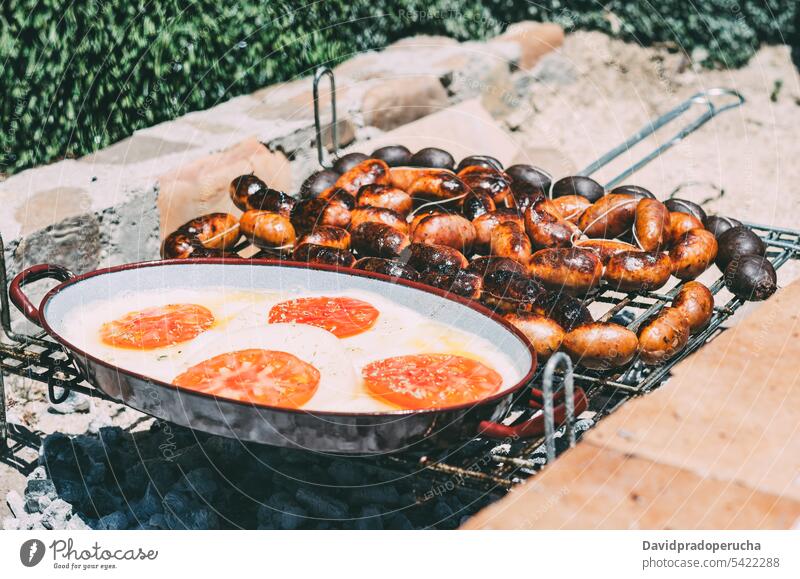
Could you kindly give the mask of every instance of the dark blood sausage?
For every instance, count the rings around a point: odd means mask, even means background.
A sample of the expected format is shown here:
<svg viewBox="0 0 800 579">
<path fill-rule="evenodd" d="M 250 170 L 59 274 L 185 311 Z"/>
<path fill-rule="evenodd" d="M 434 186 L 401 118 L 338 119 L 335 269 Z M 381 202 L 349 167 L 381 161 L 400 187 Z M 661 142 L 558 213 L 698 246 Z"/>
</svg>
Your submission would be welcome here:
<svg viewBox="0 0 800 579">
<path fill-rule="evenodd" d="M 412 281 L 419 281 L 419 273 L 408 265 L 398 260 L 375 257 L 365 257 L 356 261 L 353 267 L 366 271 L 387 275 L 392 277 L 406 279 Z"/>
<path fill-rule="evenodd" d="M 472 259 L 466 269 L 481 276 L 485 276 L 494 271 L 502 270 L 514 272 L 523 275 L 527 275 L 527 267 L 514 260 L 505 257 L 487 256 L 483 256 Z"/>
<path fill-rule="evenodd" d="M 631 361 L 637 351 L 638 341 L 636 334 L 623 326 L 609 322 L 593 322 L 575 328 L 564 336 L 562 343 L 562 348 L 574 362 L 590 369 L 602 370 L 622 366 Z"/>
<path fill-rule="evenodd" d="M 716 263 L 721 271 L 725 271 L 730 262 L 737 256 L 746 255 L 756 255 L 763 256 L 766 252 L 766 246 L 762 239 L 748 228 L 744 226 L 738 226 L 730 229 L 721 234 L 718 239 L 718 251 L 716 259 Z"/>
<path fill-rule="evenodd" d="M 413 203 L 411 196 L 401 189 L 387 185 L 370 184 L 361 187 L 356 196 L 356 202 L 357 206 L 369 206 L 393 210 L 399 214 L 405 216 L 411 211 Z"/>
<path fill-rule="evenodd" d="M 348 193 L 355 196 L 362 186 L 370 184 L 383 184 L 388 185 L 390 182 L 388 165 L 384 161 L 377 159 L 366 159 L 345 172 L 341 175 L 334 185 L 336 188 L 340 188 L 344 190 Z"/>
<path fill-rule="evenodd" d="M 298 261 L 331 265 L 342 267 L 352 267 L 355 262 L 355 258 L 351 252 L 345 249 L 319 245 L 311 243 L 301 243 L 295 248 L 292 256 L 293 260 Z"/>
<path fill-rule="evenodd" d="M 629 230 L 633 224 L 636 206 L 640 202 L 638 198 L 631 195 L 617 194 L 608 194 L 598 200 L 585 210 L 580 219 L 578 224 L 582 232 L 589 237 L 598 238 L 612 238 L 617 237 Z"/>
<path fill-rule="evenodd" d="M 604 188 L 598 183 L 589 177 L 583 176 L 569 176 L 561 179 L 554 183 L 552 187 L 552 198 L 555 198 L 567 195 L 580 195 L 588 199 L 591 203 L 595 203 L 604 196 L 605 192 Z"/>
<path fill-rule="evenodd" d="M 279 213 L 286 217 L 290 217 L 293 210 L 298 201 L 295 198 L 283 192 L 276 190 L 267 188 L 256 191 L 247 198 L 247 210 L 264 210 Z"/>
<path fill-rule="evenodd" d="M 425 201 L 435 201 L 446 200 L 461 196 L 467 192 L 466 186 L 457 176 L 450 172 L 441 170 L 427 170 L 420 175 L 405 189 L 408 194 L 414 198 L 418 198 Z"/>
<path fill-rule="evenodd" d="M 392 258 L 399 256 L 409 244 L 409 239 L 406 234 L 393 227 L 383 223 L 369 222 L 364 222 L 351 231 L 351 246 L 361 256 Z"/>
<path fill-rule="evenodd" d="M 455 166 L 455 160 L 448 152 L 438 148 L 432 147 L 428 147 L 419 150 L 410 158 L 409 163 L 411 166 L 437 168 L 452 170 Z"/>
<path fill-rule="evenodd" d="M 349 249 L 351 240 L 350 233 L 345 229 L 333 226 L 319 226 L 310 232 L 300 237 L 297 241 L 298 246 L 306 243 L 341 249 Z"/>
<path fill-rule="evenodd" d="M 552 247 L 567 247 L 572 245 L 573 237 L 577 237 L 579 233 L 578 228 L 570 222 L 554 216 L 549 212 L 543 209 L 538 204 L 525 209 L 525 228 L 534 247 L 538 249 Z"/>
<path fill-rule="evenodd" d="M 482 215 L 495 211 L 496 205 L 491 196 L 485 192 L 473 190 L 467 193 L 461 204 L 461 212 L 464 217 L 471 221 Z"/>
<path fill-rule="evenodd" d="M 344 155 L 336 160 L 333 165 L 333 170 L 339 174 L 343 174 L 355 167 L 364 161 L 368 159 L 367 155 L 357 152 L 352 152 Z"/>
<path fill-rule="evenodd" d="M 565 334 L 564 330 L 556 321 L 543 315 L 531 313 L 509 313 L 504 316 L 505 320 L 511 323 L 527 337 L 533 346 L 539 360 L 544 360 L 551 356 L 560 346 Z"/>
<path fill-rule="evenodd" d="M 403 166 L 409 165 L 412 155 L 409 149 L 402 145 L 390 145 L 379 148 L 372 152 L 370 157 L 382 160 L 390 167 Z"/>
<path fill-rule="evenodd" d="M 239 257 L 234 254 L 226 254 L 226 250 L 232 248 L 241 236 L 239 223 L 235 216 L 225 213 L 212 213 L 191 220 L 184 224 L 174 232 L 165 238 L 161 248 L 162 258 L 214 257 L 218 256 L 233 257 Z"/>
<path fill-rule="evenodd" d="M 414 269 L 419 272 L 435 271 L 441 273 L 453 273 L 458 270 L 466 268 L 469 263 L 466 257 L 460 252 L 452 247 L 439 245 L 434 245 L 418 243 L 411 243 L 403 252 L 399 259 Z"/>
<path fill-rule="evenodd" d="M 625 292 L 655 290 L 666 284 L 671 274 L 671 260 L 666 254 L 659 252 L 625 251 L 612 256 L 607 262 L 603 276 L 612 289 Z"/>
<path fill-rule="evenodd" d="M 509 177 L 503 173 L 495 170 L 482 167 L 468 167 L 461 171 L 458 175 L 468 191 L 480 192 L 488 194 L 493 200 L 496 206 L 501 207 L 515 207 L 515 197 L 510 187 L 511 181 Z"/>
<path fill-rule="evenodd" d="M 713 295 L 709 289 L 701 283 L 696 281 L 688 281 L 681 288 L 675 297 L 672 302 L 672 306 L 682 312 L 686 318 L 690 328 L 690 333 L 695 333 L 705 327 L 713 315 L 714 301 Z"/>
<path fill-rule="evenodd" d="M 552 179 L 551 175 L 539 168 L 526 164 L 518 164 L 507 167 L 504 173 L 511 178 L 511 186 L 515 196 L 522 195 L 530 195 L 534 193 L 539 193 L 545 196 L 548 196 L 552 183 Z"/>
<path fill-rule="evenodd" d="M 346 202 L 338 198 L 328 199 L 317 197 L 303 200 L 297 203 L 291 215 L 291 221 L 296 231 L 301 234 L 308 232 L 321 225 L 330 225 L 343 228 L 349 227 L 351 209 Z"/>
<path fill-rule="evenodd" d="M 574 242 L 575 247 L 591 250 L 597 254 L 602 264 L 606 265 L 608 261 L 612 256 L 625 251 L 637 251 L 640 249 L 635 246 L 625 242 L 615 240 L 597 239 L 582 239 Z"/>
<path fill-rule="evenodd" d="M 488 306 L 503 312 L 533 312 L 541 307 L 541 303 L 547 294 L 540 283 L 524 275 L 505 270 L 495 270 L 484 277 L 482 301 Z"/>
<path fill-rule="evenodd" d="M 568 332 L 582 325 L 591 323 L 594 321 L 588 309 L 582 300 L 565 293 L 556 291 L 549 291 L 544 297 L 536 312 L 547 316 L 553 319 Z"/>
<path fill-rule="evenodd" d="M 582 214 L 592 204 L 589 200 L 580 195 L 565 195 L 554 199 L 550 201 L 558 211 L 560 216 L 570 222 L 577 224 Z"/>
<path fill-rule="evenodd" d="M 489 168 L 499 171 L 503 171 L 503 164 L 497 159 L 487 155 L 472 155 L 462 159 L 456 168 L 456 172 L 459 172 L 464 169 L 471 166 L 477 166 Z"/>
<path fill-rule="evenodd" d="M 711 215 L 706 218 L 703 224 L 707 230 L 711 231 L 718 240 L 721 234 L 731 228 L 744 225 L 739 221 L 732 218 L 721 216 Z"/>
<path fill-rule="evenodd" d="M 521 215 L 514 209 L 502 208 L 479 216 L 472 221 L 476 234 L 476 249 L 483 251 L 488 251 L 491 243 L 491 234 L 495 227 L 502 223 L 509 222 L 513 222 L 523 228 L 525 223 Z"/>
<path fill-rule="evenodd" d="M 703 228 L 702 222 L 692 215 L 680 212 L 670 212 L 669 238 L 670 244 L 674 243 L 690 230 Z"/>
<path fill-rule="evenodd" d="M 679 309 L 672 307 L 666 307 L 641 326 L 638 333 L 640 358 L 647 364 L 660 364 L 672 358 L 685 348 L 688 342 L 690 334 L 690 325 L 684 313 Z"/>
<path fill-rule="evenodd" d="M 600 283 L 603 271 L 603 266 L 597 254 L 590 250 L 578 248 L 547 248 L 535 252 L 529 260 L 529 272 L 531 276 L 538 280 L 548 289 L 563 291 L 572 294 L 585 294 Z"/>
<path fill-rule="evenodd" d="M 476 230 L 472 223 L 460 215 L 435 213 L 422 216 L 414 225 L 411 234 L 411 240 L 415 243 L 421 243 L 450 246 L 466 254 L 471 250 L 476 238 Z"/>
<path fill-rule="evenodd" d="M 477 300 L 482 296 L 483 278 L 476 274 L 462 269 L 451 274 L 440 273 L 431 271 L 420 274 L 420 281 L 426 284 L 460 296 Z"/>
<path fill-rule="evenodd" d="M 670 213 L 666 206 L 656 199 L 644 198 L 639 201 L 635 210 L 633 230 L 636 240 L 643 251 L 657 251 L 665 248 L 670 237 Z"/>
<path fill-rule="evenodd" d="M 685 280 L 694 279 L 704 272 L 714 261 L 718 250 L 718 244 L 713 234 L 705 229 L 692 229 L 675 242 L 669 252 L 669 256 L 672 263 L 672 273 L 680 279 Z"/>
<path fill-rule="evenodd" d="M 229 191 L 230 197 L 235 206 L 244 212 L 251 207 L 248 207 L 248 200 L 250 196 L 261 191 L 266 191 L 268 188 L 264 182 L 253 174 L 246 174 L 235 178 L 229 185 Z"/>
<path fill-rule="evenodd" d="M 296 232 L 290 220 L 286 217 L 278 213 L 265 211 L 251 210 L 244 213 L 240 219 L 241 230 L 245 237 L 254 245 L 260 248 L 274 248 L 290 246 L 294 244 L 296 239 Z"/>
<path fill-rule="evenodd" d="M 645 188 L 635 185 L 623 185 L 615 188 L 610 191 L 611 194 L 618 194 L 631 195 L 640 199 L 647 198 L 655 199 L 655 195 Z"/>
<path fill-rule="evenodd" d="M 314 173 L 307 178 L 300 187 L 300 198 L 304 199 L 316 197 L 324 191 L 334 186 L 339 177 L 339 173 L 330 169 L 325 169 Z"/>
<path fill-rule="evenodd" d="M 665 201 L 664 204 L 670 212 L 677 212 L 689 214 L 698 219 L 701 223 L 705 223 L 707 217 L 706 213 L 702 207 L 696 203 L 686 200 L 676 198 L 672 198 Z"/>
<path fill-rule="evenodd" d="M 724 273 L 725 286 L 735 295 L 743 300 L 758 301 L 765 300 L 775 293 L 777 289 L 777 276 L 774 267 L 766 258 L 759 255 L 737 255 L 730 262 Z"/>
<path fill-rule="evenodd" d="M 406 234 L 409 228 L 407 222 L 403 216 L 393 210 L 384 208 L 367 206 L 361 206 L 352 210 L 350 216 L 350 228 L 354 229 L 363 223 L 369 222 L 382 223 L 389 225 Z"/>
<path fill-rule="evenodd" d="M 519 224 L 512 222 L 506 222 L 500 224 L 493 229 L 490 242 L 492 255 L 500 257 L 510 258 L 522 264 L 527 264 L 531 256 L 531 243 L 523 228 Z"/>
</svg>

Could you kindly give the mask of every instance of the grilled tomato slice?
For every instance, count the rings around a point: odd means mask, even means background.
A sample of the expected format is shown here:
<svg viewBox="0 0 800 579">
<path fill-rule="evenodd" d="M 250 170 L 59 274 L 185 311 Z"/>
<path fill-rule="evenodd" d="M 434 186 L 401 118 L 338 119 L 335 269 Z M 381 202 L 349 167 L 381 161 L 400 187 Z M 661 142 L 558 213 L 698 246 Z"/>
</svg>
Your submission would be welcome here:
<svg viewBox="0 0 800 579">
<path fill-rule="evenodd" d="M 461 356 L 446 354 L 420 354 L 389 358 L 370 363 L 361 370 L 366 388 L 373 397 L 404 409 L 419 409 L 451 406 L 478 401 L 498 391 L 502 383 L 502 377 L 497 372 L 480 362 Z"/>
<path fill-rule="evenodd" d="M 218 355 L 195 365 L 176 377 L 172 382 L 176 385 L 200 392 L 240 401 L 286 408 L 298 408 L 305 404 L 315 394 L 320 380 L 320 373 L 315 367 L 289 353 L 279 351 L 259 349 L 247 349 Z"/>
<path fill-rule="evenodd" d="M 146 350 L 164 347 L 191 340 L 211 327 L 214 322 L 214 315 L 205 307 L 194 304 L 170 304 L 131 312 L 116 320 L 103 324 L 100 329 L 101 341 L 111 346 Z"/>
<path fill-rule="evenodd" d="M 344 338 L 356 335 L 366 331 L 372 327 L 378 319 L 379 311 L 367 302 L 353 298 L 345 297 L 310 297 L 291 300 L 278 303 L 271 308 L 268 319 L 270 323 L 296 323 L 310 325 L 324 329 L 332 333 L 339 338 Z"/>
</svg>

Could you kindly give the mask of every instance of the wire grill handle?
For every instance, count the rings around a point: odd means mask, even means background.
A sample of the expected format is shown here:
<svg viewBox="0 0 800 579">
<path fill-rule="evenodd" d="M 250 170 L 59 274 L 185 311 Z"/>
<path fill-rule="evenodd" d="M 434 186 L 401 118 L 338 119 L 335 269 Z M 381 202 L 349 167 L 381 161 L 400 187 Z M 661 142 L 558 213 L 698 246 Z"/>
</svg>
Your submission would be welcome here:
<svg viewBox="0 0 800 579">
<path fill-rule="evenodd" d="M 743 95 L 733 89 L 721 88 L 713 88 L 708 90 L 696 93 L 663 115 L 651 121 L 626 141 L 612 149 L 582 170 L 577 174 L 589 176 L 594 173 L 664 126 L 679 118 L 697 105 L 704 105 L 706 109 L 704 113 L 683 127 L 671 138 L 643 157 L 605 184 L 605 188 L 610 188 L 618 184 L 694 132 L 710 120 L 721 113 L 739 107 L 747 101 Z"/>
<path fill-rule="evenodd" d="M 314 115 L 316 138 L 316 143 L 319 165 L 324 168 L 329 169 L 333 166 L 325 163 L 325 147 L 323 141 L 321 120 L 319 98 L 319 83 L 324 76 L 329 77 L 330 87 L 331 121 L 332 151 L 333 158 L 337 158 L 339 145 L 338 136 L 338 128 L 336 106 L 336 98 L 335 79 L 333 71 L 328 66 L 319 66 L 315 72 L 313 82 L 313 93 Z"/>
<path fill-rule="evenodd" d="M 555 459 L 555 429 L 553 377 L 559 366 L 563 365 L 564 371 L 564 376 L 563 380 L 566 415 L 565 422 L 570 448 L 575 445 L 574 423 L 575 417 L 574 382 L 572 362 L 568 355 L 562 352 L 557 352 L 550 357 L 545 367 L 543 375 L 543 408 L 545 432 L 545 449 L 548 464 Z"/>
</svg>

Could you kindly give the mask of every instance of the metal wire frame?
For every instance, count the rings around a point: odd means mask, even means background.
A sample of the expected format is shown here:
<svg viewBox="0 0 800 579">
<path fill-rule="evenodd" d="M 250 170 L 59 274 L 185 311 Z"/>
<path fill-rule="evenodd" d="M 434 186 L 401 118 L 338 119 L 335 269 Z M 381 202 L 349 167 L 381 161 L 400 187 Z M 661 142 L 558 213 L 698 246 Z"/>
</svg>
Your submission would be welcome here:
<svg viewBox="0 0 800 579">
<path fill-rule="evenodd" d="M 672 367 L 721 331 L 720 326 L 744 303 L 735 297 L 722 304 L 716 304 L 712 318 L 706 329 L 694 336 L 681 354 L 662 366 L 648 368 L 636 360 L 624 372 L 573 372 L 569 364 L 561 374 L 555 372 L 555 363 L 549 366 L 544 398 L 546 435 L 534 440 L 511 440 L 500 442 L 477 437 L 460 448 L 422 455 L 411 453 L 374 459 L 387 468 L 417 475 L 419 480 L 433 484 L 444 479 L 457 481 L 459 489 L 466 491 L 505 490 L 536 472 L 556 455 L 552 410 L 552 380 L 560 380 L 565 389 L 571 389 L 573 383 L 584 389 L 589 403 L 589 413 L 595 422 L 611 412 L 631 397 L 645 393 L 658 386 L 667 378 Z M 0 238 L 0 320 L 4 332 L 10 343 L 0 343 L 0 370 L 46 383 L 51 401 L 57 403 L 64 400 L 70 391 L 101 398 L 108 398 L 84 381 L 59 345 L 42 335 L 28 336 L 12 332 L 8 304 L 6 267 Z M 694 96 L 652 122 L 632 137 L 584 169 L 581 174 L 588 175 L 606 165 L 636 144 L 698 105 L 704 105 L 707 109 L 702 115 L 678 131 L 674 137 L 638 161 L 606 184 L 611 187 L 660 155 L 720 113 L 743 104 L 745 99 L 733 90 L 713 89 Z M 641 321 L 670 302 L 679 289 L 679 285 L 664 293 L 652 292 L 624 295 L 601 288 L 589 297 L 589 301 L 610 305 L 602 319 L 609 319 L 617 314 L 637 312 L 627 325 L 635 329 Z M 763 237 L 769 248 L 768 258 L 777 269 L 787 261 L 800 256 L 800 232 L 754 224 L 747 224 Z M 337 148 L 335 82 L 332 70 L 322 67 L 316 73 L 314 79 L 315 122 L 320 166 L 325 166 L 318 98 L 318 85 L 323 76 L 328 76 L 331 83 L 334 156 Z M 6 449 L 5 392 L 0 374 L 0 453 Z M 517 419 L 524 419 L 533 413 L 522 396 L 511 414 Z M 566 437 L 570 447 L 574 443 L 573 416 L 570 407 Z M 737 101 L 720 106 L 714 105 L 714 98 L 733 96 Z M 710 288 L 716 297 L 725 284 L 720 277 Z M 544 379 L 541 374 L 534 379 L 534 384 Z"/>
</svg>

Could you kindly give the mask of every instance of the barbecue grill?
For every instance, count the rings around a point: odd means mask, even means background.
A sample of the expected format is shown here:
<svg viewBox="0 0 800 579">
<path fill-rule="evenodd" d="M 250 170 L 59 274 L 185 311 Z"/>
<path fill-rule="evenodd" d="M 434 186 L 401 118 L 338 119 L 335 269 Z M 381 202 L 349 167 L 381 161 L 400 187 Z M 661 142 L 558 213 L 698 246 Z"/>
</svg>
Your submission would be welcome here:
<svg viewBox="0 0 800 579">
<path fill-rule="evenodd" d="M 530 405 L 526 399 L 518 400 L 506 424 L 521 424 L 541 407 L 545 420 L 545 435 L 528 440 L 512 435 L 504 440 L 477 437 L 453 448 L 428 452 L 413 452 L 362 459 L 373 462 L 376 467 L 422 481 L 420 488 L 453 490 L 453 485 L 463 493 L 500 494 L 539 471 L 544 465 L 556 459 L 558 453 L 575 444 L 577 425 L 582 429 L 595 423 L 631 398 L 645 394 L 665 382 L 673 366 L 719 334 L 723 324 L 744 302 L 734 296 L 724 303 L 719 292 L 725 285 L 721 276 L 709 288 L 715 296 L 714 313 L 707 327 L 691 338 L 687 346 L 678 356 L 659 366 L 647 366 L 637 359 L 623 370 L 593 371 L 574 368 L 565 354 L 554 355 L 544 367 L 540 368 L 533 381 L 538 394 L 538 402 Z M 2 373 L 14 374 L 47 384 L 49 400 L 54 404 L 63 403 L 72 391 L 99 399 L 112 399 L 85 381 L 74 363 L 58 344 L 43 333 L 28 335 L 12 331 L 9 305 L 7 273 L 2 242 L 0 238 L 0 323 L 7 340 L 0 345 L 0 454 L 13 453 L 26 443 L 9 431 L 5 411 L 5 395 Z M 689 121 L 671 138 L 631 165 L 607 183 L 606 188 L 616 185 L 721 113 L 744 104 L 745 100 L 739 93 L 726 89 L 712 89 L 694 95 L 657 119 L 581 171 L 581 175 L 591 175 L 661 128 L 699 109 L 703 112 Z M 587 303 L 601 304 L 605 311 L 600 321 L 613 320 L 634 329 L 645 319 L 669 303 L 682 287 L 681 283 L 667 291 L 624 294 L 600 287 L 586 298 Z M 747 223 L 767 244 L 767 257 L 776 270 L 789 260 L 800 258 L 800 231 Z M 314 78 L 314 95 L 317 152 L 320 165 L 326 166 L 317 86 L 327 76 L 331 84 L 331 108 L 334 154 L 337 148 L 335 82 L 331 69 L 320 68 Z M 566 389 L 567 417 L 564 425 L 556 429 L 553 412 L 555 392 Z M 573 387 L 582 387 L 588 399 L 588 409 L 578 417 L 572 416 Z"/>
</svg>

